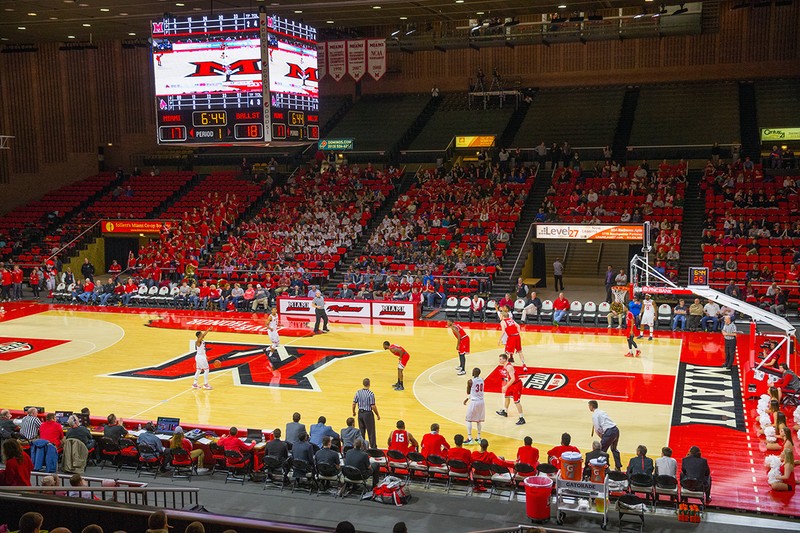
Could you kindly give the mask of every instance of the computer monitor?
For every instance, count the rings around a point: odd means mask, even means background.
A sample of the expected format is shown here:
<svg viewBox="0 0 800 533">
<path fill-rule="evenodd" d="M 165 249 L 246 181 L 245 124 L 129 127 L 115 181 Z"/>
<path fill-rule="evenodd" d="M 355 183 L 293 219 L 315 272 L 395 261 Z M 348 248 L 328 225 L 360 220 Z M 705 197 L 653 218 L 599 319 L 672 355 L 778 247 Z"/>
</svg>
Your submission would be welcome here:
<svg viewBox="0 0 800 533">
<path fill-rule="evenodd" d="M 72 411 L 56 411 L 55 413 L 56 421 L 63 426 L 67 426 L 69 418 L 73 413 Z"/>
<path fill-rule="evenodd" d="M 175 428 L 180 425 L 180 418 L 166 417 L 158 417 L 156 425 L 156 433 L 166 434 L 167 433 L 174 433 Z"/>
<path fill-rule="evenodd" d="M 44 407 L 32 406 L 28 405 L 23 408 L 23 411 L 26 412 L 32 407 L 34 407 L 37 409 L 38 413 L 39 414 L 43 414 L 46 412 L 45 411 Z"/>
<path fill-rule="evenodd" d="M 263 431 L 260 429 L 247 429 L 247 433 L 246 438 L 247 441 L 259 441 L 263 440 Z"/>
</svg>

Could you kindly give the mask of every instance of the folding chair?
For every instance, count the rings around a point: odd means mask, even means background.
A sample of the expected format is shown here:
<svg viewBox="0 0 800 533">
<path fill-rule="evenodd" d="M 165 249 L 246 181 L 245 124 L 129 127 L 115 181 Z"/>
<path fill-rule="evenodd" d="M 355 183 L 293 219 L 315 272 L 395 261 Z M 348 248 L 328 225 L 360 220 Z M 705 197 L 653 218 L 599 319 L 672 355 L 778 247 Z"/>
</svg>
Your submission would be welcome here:
<svg viewBox="0 0 800 533">
<path fill-rule="evenodd" d="M 100 465 L 102 470 L 104 467 L 106 462 L 110 461 L 114 466 L 118 466 L 121 450 L 119 445 L 107 437 L 102 437 L 98 442 L 98 456 L 101 463 Z"/>
<path fill-rule="evenodd" d="M 654 499 L 654 480 L 652 475 L 643 473 L 638 473 L 636 474 L 632 474 L 629 479 L 630 482 L 629 489 L 632 494 L 644 494 L 646 503 Z"/>
<path fill-rule="evenodd" d="M 162 465 L 163 457 L 155 448 L 147 444 L 140 444 L 137 446 L 138 456 L 137 478 L 141 476 L 144 470 L 147 474 L 153 475 L 154 479 L 156 478 Z"/>
<path fill-rule="evenodd" d="M 225 450 L 226 467 L 227 473 L 225 481 L 226 485 L 228 481 L 236 481 L 243 485 L 251 470 L 251 458 L 244 456 L 241 452 L 234 450 Z"/>
<path fill-rule="evenodd" d="M 446 460 L 444 457 L 432 454 L 427 457 L 427 487 L 430 487 L 431 482 L 435 480 L 439 475 L 443 480 L 447 481 L 449 470 Z"/>
<path fill-rule="evenodd" d="M 707 504 L 707 498 L 705 486 L 701 481 L 689 478 L 684 478 L 680 480 L 680 485 L 679 500 L 687 503 L 690 498 L 700 500 L 702 507 L 703 512 Z"/>
<path fill-rule="evenodd" d="M 491 479 L 492 487 L 489 496 L 490 499 L 496 491 L 499 495 L 504 491 L 509 492 L 508 501 L 510 502 L 515 493 L 515 484 L 514 477 L 508 468 L 500 465 L 492 464 L 491 467 L 492 472 Z"/>
<path fill-rule="evenodd" d="M 645 501 L 633 494 L 626 494 L 621 496 L 617 501 L 617 510 L 619 514 L 620 529 L 622 526 L 622 521 L 625 516 L 634 516 L 640 519 L 639 529 L 640 533 L 643 531 L 644 523 Z"/>
<path fill-rule="evenodd" d="M 407 457 L 401 452 L 397 450 L 388 450 L 386 453 L 388 463 L 387 466 L 389 473 L 395 476 L 404 476 L 407 482 L 410 474 L 409 467 L 409 463 Z M 397 471 L 403 471 L 402 475 Z"/>
<path fill-rule="evenodd" d="M 173 448 L 171 451 L 172 477 L 173 482 L 175 478 L 183 478 L 191 481 L 192 474 L 196 474 L 196 466 L 189 452 L 182 448 Z"/>
<path fill-rule="evenodd" d="M 308 483 L 308 493 L 311 494 L 315 484 L 314 470 L 312 465 L 307 461 L 299 459 L 292 459 L 291 479 L 292 479 L 291 490 L 292 494 L 296 488 L 304 482 Z"/>
<path fill-rule="evenodd" d="M 658 475 L 655 480 L 654 499 L 654 508 L 657 504 L 661 496 L 668 496 L 671 502 L 675 502 L 677 510 L 679 492 L 678 491 L 678 483 L 676 477 L 665 475 Z"/>
<path fill-rule="evenodd" d="M 450 489 L 460 482 L 464 482 L 465 490 L 465 495 L 469 495 L 471 491 L 470 476 L 469 466 L 465 462 L 458 460 L 452 459 L 447 461 L 448 471 L 448 481 L 446 491 L 449 495 Z"/>
<path fill-rule="evenodd" d="M 471 476 L 473 488 L 473 491 L 478 492 L 485 490 L 484 485 L 491 485 L 493 472 L 490 464 L 480 461 L 474 461 L 471 465 Z"/>
<path fill-rule="evenodd" d="M 352 466 L 344 465 L 342 468 L 343 485 L 341 493 L 343 498 L 345 495 L 344 488 L 355 485 L 361 487 L 362 490 L 360 496 L 361 500 L 368 489 L 366 482 L 368 478 L 367 474 L 362 473 L 360 470 Z"/>
<path fill-rule="evenodd" d="M 407 468 L 408 472 L 407 481 L 410 483 L 413 479 L 415 474 L 422 474 L 423 480 L 427 487 L 429 474 L 428 469 L 428 464 L 425 458 L 420 452 L 410 451 L 407 455 L 407 461 L 408 459 Z"/>
<path fill-rule="evenodd" d="M 366 452 L 370 458 L 371 463 L 377 464 L 380 469 L 387 473 L 388 473 L 387 462 L 387 458 L 385 453 L 383 450 L 375 448 L 371 448 L 366 450 Z"/>
<path fill-rule="evenodd" d="M 341 486 L 342 480 L 339 469 L 335 466 L 328 463 L 317 463 L 316 468 L 317 497 L 319 495 L 322 489 L 322 485 L 326 483 L 330 484 L 335 483 L 338 490 Z"/>
<path fill-rule="evenodd" d="M 526 463 L 517 463 L 514 468 L 514 489 L 515 495 L 521 492 L 524 493 L 524 479 L 530 476 L 536 475 L 536 470 L 533 466 Z"/>
<path fill-rule="evenodd" d="M 219 467 L 219 471 L 227 474 L 227 468 L 226 464 L 227 462 L 225 454 L 225 449 L 221 446 L 214 442 L 209 443 L 209 448 L 211 452 L 214 463 L 211 474 L 212 476 Z"/>
<path fill-rule="evenodd" d="M 274 456 L 266 455 L 263 460 L 264 462 L 263 470 L 265 474 L 264 484 L 261 490 L 265 490 L 267 487 L 278 488 L 282 491 L 286 482 L 286 462 Z"/>
</svg>

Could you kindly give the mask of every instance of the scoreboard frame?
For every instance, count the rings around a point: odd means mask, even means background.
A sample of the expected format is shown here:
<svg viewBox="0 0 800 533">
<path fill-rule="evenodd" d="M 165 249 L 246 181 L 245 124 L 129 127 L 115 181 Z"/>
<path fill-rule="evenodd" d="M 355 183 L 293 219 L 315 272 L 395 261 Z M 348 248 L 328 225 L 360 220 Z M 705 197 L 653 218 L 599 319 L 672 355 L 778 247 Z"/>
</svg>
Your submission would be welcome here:
<svg viewBox="0 0 800 533">
<path fill-rule="evenodd" d="M 200 146 L 299 144 L 315 141 L 319 138 L 318 87 L 316 56 L 316 30 L 311 26 L 263 13 L 237 13 L 230 14 L 172 17 L 152 22 L 152 41 L 151 58 L 154 75 L 156 112 L 156 139 L 158 144 Z M 294 74 L 303 93 L 288 96 L 272 93 L 270 85 L 271 69 L 277 73 L 273 83 Z M 285 48 L 302 51 L 299 62 L 302 68 L 273 61 L 272 54 L 279 42 Z M 285 30 L 276 37 L 272 31 Z"/>
</svg>

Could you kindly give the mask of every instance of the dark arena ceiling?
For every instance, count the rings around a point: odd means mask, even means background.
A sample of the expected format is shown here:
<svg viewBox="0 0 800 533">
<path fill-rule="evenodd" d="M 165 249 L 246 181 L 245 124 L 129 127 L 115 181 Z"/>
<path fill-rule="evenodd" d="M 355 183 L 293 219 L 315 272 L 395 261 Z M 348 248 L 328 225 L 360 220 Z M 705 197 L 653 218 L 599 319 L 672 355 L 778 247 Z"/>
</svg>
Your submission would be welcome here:
<svg viewBox="0 0 800 533">
<path fill-rule="evenodd" d="M 561 3 L 537 0 L 276 0 L 0 0 L 0 45 L 49 42 L 102 41 L 147 38 L 150 32 L 149 21 L 160 19 L 166 12 L 178 16 L 200 16 L 226 12 L 253 12 L 262 8 L 267 12 L 302 21 L 318 28 L 320 40 L 341 35 L 388 37 L 392 29 L 412 25 L 438 25 L 453 28 L 466 26 L 470 19 L 524 17 L 556 12 L 568 17 L 578 12 L 587 16 L 600 12 L 608 14 L 619 8 L 655 11 L 664 3 L 651 0 L 593 1 L 567 0 Z M 668 1 L 666 5 L 675 6 L 678 2 Z"/>
</svg>

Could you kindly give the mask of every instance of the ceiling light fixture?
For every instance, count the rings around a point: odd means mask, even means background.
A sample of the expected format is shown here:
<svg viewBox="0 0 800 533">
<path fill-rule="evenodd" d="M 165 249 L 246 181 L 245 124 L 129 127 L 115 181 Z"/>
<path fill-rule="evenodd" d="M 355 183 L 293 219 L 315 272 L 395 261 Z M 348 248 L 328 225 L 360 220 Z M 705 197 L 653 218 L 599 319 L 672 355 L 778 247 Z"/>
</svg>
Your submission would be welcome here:
<svg viewBox="0 0 800 533">
<path fill-rule="evenodd" d="M 101 8 L 100 11 L 103 12 L 108 12 L 111 10 L 107 8 Z"/>
<path fill-rule="evenodd" d="M 26 27 L 24 26 L 20 26 L 19 25 L 18 30 L 26 30 Z"/>
<path fill-rule="evenodd" d="M 91 24 L 89 23 L 83 23 L 82 26 L 85 27 L 91 27 Z"/>
<path fill-rule="evenodd" d="M 567 5 L 565 4 L 559 4 L 558 7 L 558 9 L 566 9 L 567 7 Z"/>
<path fill-rule="evenodd" d="M 377 6 L 372 6 L 373 9 L 381 9 L 381 6 L 375 5 Z"/>
<path fill-rule="evenodd" d="M 327 20 L 326 23 L 329 24 L 334 24 L 334 20 Z"/>
<path fill-rule="evenodd" d="M 294 13 L 297 14 L 301 14 L 304 12 L 301 10 L 294 10 Z"/>
<path fill-rule="evenodd" d="M 134 36 L 137 34 L 134 32 L 129 32 L 128 35 L 130 36 Z"/>
<path fill-rule="evenodd" d="M 409 18 L 405 16 L 401 16 L 400 18 L 399 16 L 400 20 L 406 20 Z"/>
<path fill-rule="evenodd" d="M 67 38 L 70 39 L 75 39 L 75 36 L 73 35 L 68 35 Z"/>
<path fill-rule="evenodd" d="M 37 13 L 33 12 L 30 12 L 26 14 L 29 16 L 37 16 Z"/>
<path fill-rule="evenodd" d="M 416 26 L 414 26 L 407 31 L 405 32 L 405 36 L 409 36 L 416 32 L 417 30 Z"/>
</svg>

